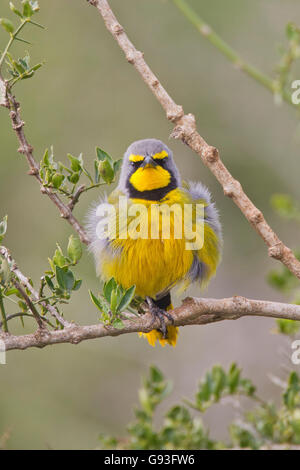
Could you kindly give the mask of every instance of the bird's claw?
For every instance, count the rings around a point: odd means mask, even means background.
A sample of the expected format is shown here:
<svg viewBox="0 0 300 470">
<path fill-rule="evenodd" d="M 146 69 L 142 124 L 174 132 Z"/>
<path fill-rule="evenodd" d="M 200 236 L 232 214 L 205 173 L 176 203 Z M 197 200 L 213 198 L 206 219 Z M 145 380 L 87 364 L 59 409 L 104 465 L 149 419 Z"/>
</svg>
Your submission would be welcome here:
<svg viewBox="0 0 300 470">
<path fill-rule="evenodd" d="M 150 312 L 152 316 L 152 320 L 151 325 L 152 326 L 158 318 L 160 322 L 160 328 L 158 329 L 162 334 L 164 339 L 168 338 L 167 337 L 167 328 L 165 320 L 165 317 L 174 324 L 174 319 L 171 314 L 157 306 L 154 301 L 151 297 L 146 297 L 146 299 L 148 306 Z"/>
</svg>

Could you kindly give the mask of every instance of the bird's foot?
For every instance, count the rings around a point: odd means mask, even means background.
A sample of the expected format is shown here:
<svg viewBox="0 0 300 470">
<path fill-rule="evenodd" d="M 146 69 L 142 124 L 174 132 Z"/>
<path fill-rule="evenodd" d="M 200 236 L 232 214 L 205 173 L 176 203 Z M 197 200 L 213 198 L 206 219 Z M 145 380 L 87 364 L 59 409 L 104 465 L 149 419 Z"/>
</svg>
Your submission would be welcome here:
<svg viewBox="0 0 300 470">
<path fill-rule="evenodd" d="M 157 306 L 154 300 L 150 297 L 146 297 L 146 301 L 148 305 L 149 310 L 152 316 L 152 321 L 151 325 L 153 325 L 158 318 L 160 322 L 160 328 L 158 329 L 162 334 L 164 339 L 168 338 L 167 337 L 167 328 L 165 318 L 166 318 L 171 321 L 174 326 L 174 320 L 171 314 Z"/>
</svg>

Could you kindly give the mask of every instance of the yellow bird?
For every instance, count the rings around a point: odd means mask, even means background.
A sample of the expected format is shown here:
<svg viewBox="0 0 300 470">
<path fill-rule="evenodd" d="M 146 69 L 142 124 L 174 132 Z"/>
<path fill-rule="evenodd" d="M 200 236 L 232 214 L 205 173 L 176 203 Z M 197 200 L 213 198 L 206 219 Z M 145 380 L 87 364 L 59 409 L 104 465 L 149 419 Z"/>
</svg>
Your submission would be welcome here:
<svg viewBox="0 0 300 470">
<path fill-rule="evenodd" d="M 153 317 L 160 320 L 160 328 L 144 335 L 153 347 L 158 339 L 161 345 L 169 344 L 175 346 L 179 329 L 173 325 L 166 327 L 165 318 L 173 319 L 167 311 L 172 308 L 170 290 L 176 285 L 182 284 L 183 290 L 192 283 L 197 283 L 201 286 L 205 286 L 215 273 L 220 259 L 222 236 L 218 213 L 207 188 L 198 182 L 182 183 L 180 175 L 174 161 L 172 151 L 161 141 L 154 139 L 138 140 L 130 145 L 124 155 L 118 188 L 91 210 L 88 217 L 88 230 L 91 241 L 90 249 L 94 256 L 97 273 L 104 282 L 114 277 L 117 283 L 126 288 L 136 285 L 136 295 L 145 298 Z"/>
</svg>

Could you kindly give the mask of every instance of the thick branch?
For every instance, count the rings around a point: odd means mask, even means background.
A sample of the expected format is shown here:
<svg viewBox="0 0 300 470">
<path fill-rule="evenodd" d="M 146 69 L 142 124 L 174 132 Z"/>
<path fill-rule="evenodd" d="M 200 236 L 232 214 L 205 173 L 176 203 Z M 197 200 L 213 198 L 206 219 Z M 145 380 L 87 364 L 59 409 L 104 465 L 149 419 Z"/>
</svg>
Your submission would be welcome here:
<svg viewBox="0 0 300 470">
<path fill-rule="evenodd" d="M 175 320 L 175 325 L 179 326 L 194 325 L 203 325 L 224 320 L 235 320 L 247 316 L 258 316 L 265 317 L 282 318 L 300 321 L 300 306 L 296 305 L 265 301 L 255 300 L 251 300 L 241 297 L 233 297 L 222 299 L 211 299 L 189 298 L 184 301 L 181 307 L 177 308 L 170 312 Z M 154 328 L 159 328 L 159 322 L 152 324 L 152 316 L 148 313 L 142 316 L 138 317 L 128 313 L 127 320 L 124 320 L 124 329 L 118 329 L 100 324 L 87 326 L 79 326 L 75 325 L 71 328 L 66 328 L 62 330 L 49 331 L 45 330 L 38 330 L 36 333 L 22 336 L 14 336 L 4 333 L 0 335 L 0 339 L 4 341 L 7 350 L 17 349 L 21 350 L 34 347 L 42 348 L 46 346 L 61 343 L 69 343 L 76 344 L 86 340 L 111 336 L 117 336 L 129 333 L 140 332 L 148 332 Z M 170 324 L 169 319 L 166 324 Z"/>
<path fill-rule="evenodd" d="M 211 171 L 222 186 L 225 195 L 231 198 L 264 241 L 268 247 L 268 252 L 270 256 L 282 262 L 294 275 L 300 279 L 300 263 L 289 248 L 283 244 L 283 243 L 267 223 L 262 213 L 252 202 L 245 193 L 241 185 L 230 173 L 221 160 L 217 149 L 206 142 L 196 130 L 196 125 L 194 116 L 190 114 L 185 115 L 182 107 L 176 104 L 166 91 L 145 61 L 142 52 L 138 51 L 128 38 L 123 28 L 117 20 L 111 9 L 107 0 L 87 0 L 90 4 L 95 6 L 102 16 L 106 26 L 109 31 L 113 36 L 123 51 L 127 59 L 136 69 L 162 106 L 166 113 L 167 118 L 176 125 L 171 135 L 176 139 L 180 139 L 199 155 L 204 163 Z"/>
</svg>

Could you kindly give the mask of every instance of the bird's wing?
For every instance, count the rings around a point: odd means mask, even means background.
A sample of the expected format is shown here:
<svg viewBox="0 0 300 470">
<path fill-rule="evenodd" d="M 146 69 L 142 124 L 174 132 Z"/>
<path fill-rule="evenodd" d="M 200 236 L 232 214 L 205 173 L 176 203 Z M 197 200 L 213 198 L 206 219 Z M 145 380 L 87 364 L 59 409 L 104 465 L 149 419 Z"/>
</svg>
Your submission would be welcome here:
<svg viewBox="0 0 300 470">
<path fill-rule="evenodd" d="M 116 207 L 120 195 L 125 195 L 117 189 L 115 189 L 108 198 L 107 195 L 101 196 L 98 202 L 93 204 L 88 212 L 85 226 L 90 240 L 89 250 L 94 256 L 96 266 L 97 274 L 101 276 L 102 268 L 102 261 L 108 257 L 113 257 L 117 254 L 111 243 L 112 238 L 108 236 L 103 236 L 103 232 L 101 232 L 108 220 L 108 206 Z"/>
<path fill-rule="evenodd" d="M 222 241 L 222 235 L 221 224 L 219 219 L 219 215 L 214 203 L 211 200 L 211 195 L 208 189 L 201 182 L 189 182 L 185 184 L 185 188 L 193 203 L 204 203 L 204 240 L 202 248 L 196 251 L 193 251 L 193 263 L 187 275 L 187 284 L 194 282 L 200 282 L 201 285 L 205 285 L 214 274 L 221 257 Z"/>
</svg>

